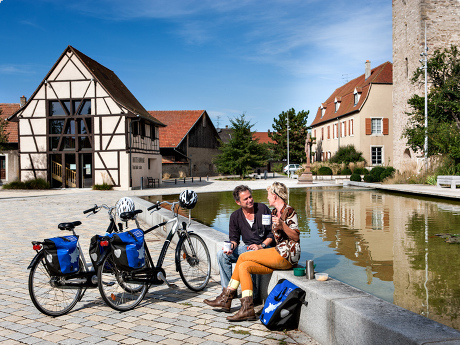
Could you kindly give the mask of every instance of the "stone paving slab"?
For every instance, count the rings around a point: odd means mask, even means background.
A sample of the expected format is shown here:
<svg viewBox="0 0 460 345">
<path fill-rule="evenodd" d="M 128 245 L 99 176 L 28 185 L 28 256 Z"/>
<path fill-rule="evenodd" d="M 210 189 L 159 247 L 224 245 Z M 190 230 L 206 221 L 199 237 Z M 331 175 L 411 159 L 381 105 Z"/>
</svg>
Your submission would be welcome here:
<svg viewBox="0 0 460 345">
<path fill-rule="evenodd" d="M 72 192 L 66 190 L 62 192 L 46 191 L 26 194 L 7 196 L 1 192 L 0 205 L 2 211 L 0 215 L 0 287 L 0 344 L 174 344 L 192 344 L 196 345 L 217 344 L 237 345 L 262 344 L 303 344 L 320 345 L 300 332 L 270 332 L 258 321 L 254 322 L 228 323 L 225 318 L 228 314 L 216 312 L 202 302 L 205 298 L 217 296 L 220 292 L 219 276 L 213 277 L 205 291 L 196 293 L 187 289 L 174 269 L 174 248 L 170 248 L 164 266 L 168 279 L 179 286 L 178 290 L 170 289 L 165 285 L 152 287 L 141 304 L 135 310 L 119 313 L 104 304 L 97 289 L 88 289 L 82 299 L 68 315 L 54 318 L 41 314 L 31 302 L 28 291 L 28 265 L 34 256 L 31 241 L 63 235 L 56 225 L 61 222 L 80 220 L 83 224 L 76 229 L 87 260 L 90 238 L 95 234 L 103 234 L 108 224 L 107 213 L 103 210 L 87 219 L 81 212 L 97 203 L 114 204 L 122 196 L 131 195 L 125 191 L 99 192 L 85 190 Z M 145 236 L 153 257 L 157 257 L 163 239 L 153 232 Z"/>
</svg>

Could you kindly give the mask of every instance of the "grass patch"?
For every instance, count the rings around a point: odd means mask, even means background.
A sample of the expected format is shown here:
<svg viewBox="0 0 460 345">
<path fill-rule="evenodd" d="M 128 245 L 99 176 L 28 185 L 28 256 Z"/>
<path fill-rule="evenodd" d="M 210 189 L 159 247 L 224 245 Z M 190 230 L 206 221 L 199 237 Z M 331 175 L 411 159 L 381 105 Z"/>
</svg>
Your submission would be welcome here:
<svg viewBox="0 0 460 345">
<path fill-rule="evenodd" d="M 233 333 L 237 334 L 246 335 L 250 335 L 250 332 L 245 330 L 232 330 Z"/>
</svg>

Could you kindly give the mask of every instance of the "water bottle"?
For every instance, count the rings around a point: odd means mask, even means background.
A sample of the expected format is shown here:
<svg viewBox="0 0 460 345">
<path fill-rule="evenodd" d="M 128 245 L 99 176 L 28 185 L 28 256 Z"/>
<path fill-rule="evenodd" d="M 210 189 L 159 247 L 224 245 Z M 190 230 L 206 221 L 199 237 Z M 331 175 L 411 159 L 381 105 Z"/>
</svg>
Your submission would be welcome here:
<svg viewBox="0 0 460 345">
<path fill-rule="evenodd" d="M 306 265 L 306 278 L 309 279 L 314 279 L 314 264 L 313 260 L 307 260 Z"/>
</svg>

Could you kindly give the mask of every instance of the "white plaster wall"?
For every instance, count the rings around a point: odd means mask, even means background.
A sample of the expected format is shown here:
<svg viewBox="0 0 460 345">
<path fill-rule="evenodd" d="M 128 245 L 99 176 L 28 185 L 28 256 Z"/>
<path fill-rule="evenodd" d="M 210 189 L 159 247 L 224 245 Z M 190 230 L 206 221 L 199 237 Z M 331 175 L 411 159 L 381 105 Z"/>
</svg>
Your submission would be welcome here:
<svg viewBox="0 0 460 345">
<path fill-rule="evenodd" d="M 33 129 L 35 135 L 46 135 L 46 127 L 47 129 L 46 123 L 47 123 L 45 118 L 41 118 L 35 119 L 35 117 L 34 117 L 30 119 L 30 123 Z M 29 129 L 30 131 L 30 127 L 29 125 Z M 23 134 L 22 131 L 21 134 Z M 28 126 L 23 126 L 26 127 Z"/>
<path fill-rule="evenodd" d="M 70 82 L 60 82 L 56 81 L 50 82 L 51 81 L 47 82 L 53 87 L 48 87 L 48 98 L 51 99 L 55 98 L 64 99 L 70 98 Z"/>
<path fill-rule="evenodd" d="M 90 81 L 75 81 L 71 83 L 72 87 L 72 98 L 76 98 L 93 97 L 94 93 L 94 83 Z M 92 100 L 91 107 L 91 111 L 94 115 L 94 111 L 93 102 Z"/>
</svg>

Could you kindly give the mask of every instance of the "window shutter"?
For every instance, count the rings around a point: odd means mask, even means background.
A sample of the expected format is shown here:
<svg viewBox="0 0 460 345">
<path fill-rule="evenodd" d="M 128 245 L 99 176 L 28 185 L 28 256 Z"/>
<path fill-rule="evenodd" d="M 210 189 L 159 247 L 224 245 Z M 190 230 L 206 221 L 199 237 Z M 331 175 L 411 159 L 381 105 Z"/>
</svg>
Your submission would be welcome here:
<svg viewBox="0 0 460 345">
<path fill-rule="evenodd" d="M 387 118 L 383 118 L 383 135 L 388 135 L 389 133 L 389 119 Z"/>
<path fill-rule="evenodd" d="M 371 119 L 372 118 L 366 118 L 365 121 L 365 132 L 366 130 L 365 134 L 367 135 L 371 135 L 372 134 Z"/>
<path fill-rule="evenodd" d="M 343 129 L 343 134 L 344 138 L 346 135 L 346 131 L 347 127 L 346 126 L 346 122 L 344 122 L 342 123 Z"/>
<path fill-rule="evenodd" d="M 327 139 L 330 139 L 330 126 L 328 126 L 327 129 Z"/>
</svg>

